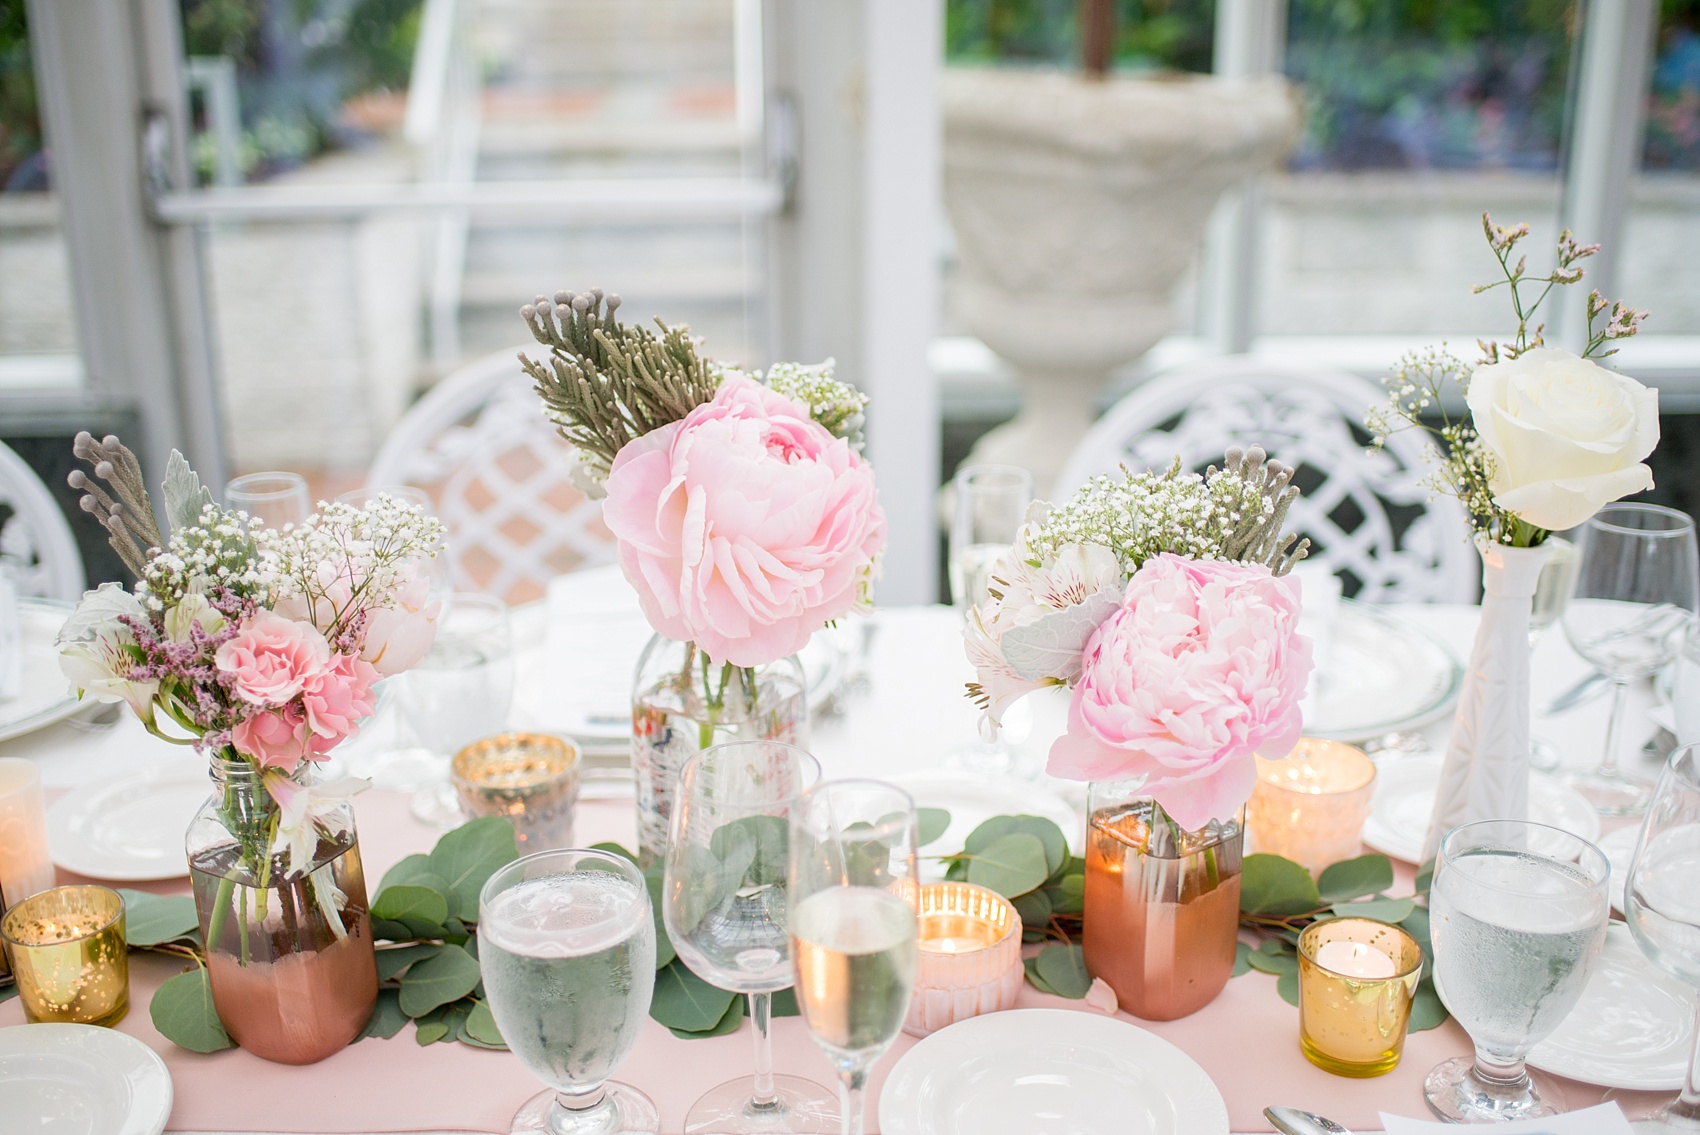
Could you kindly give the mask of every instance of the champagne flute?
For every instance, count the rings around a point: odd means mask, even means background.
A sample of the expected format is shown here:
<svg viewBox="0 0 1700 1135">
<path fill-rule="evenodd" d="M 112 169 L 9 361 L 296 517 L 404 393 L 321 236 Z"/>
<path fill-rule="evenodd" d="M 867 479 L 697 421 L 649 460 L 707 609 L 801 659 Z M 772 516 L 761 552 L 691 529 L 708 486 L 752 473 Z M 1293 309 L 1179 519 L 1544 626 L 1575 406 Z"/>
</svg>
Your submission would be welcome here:
<svg viewBox="0 0 1700 1135">
<path fill-rule="evenodd" d="M 1577 653 L 1614 682 L 1614 698 L 1602 761 L 1595 770 L 1568 774 L 1563 778 L 1605 815 L 1633 815 L 1645 810 L 1652 785 L 1618 770 L 1617 761 L 1623 742 L 1629 683 L 1649 676 L 1675 658 L 1700 606 L 1700 559 L 1693 520 L 1682 512 L 1654 505 L 1621 503 L 1606 506 L 1579 530 L 1577 578 L 1572 597 L 1561 618 L 1568 640 Z"/>
<path fill-rule="evenodd" d="M 796 974 L 795 995 L 807 1027 L 840 1075 L 841 1135 L 862 1135 L 864 1127 L 863 1091 L 869 1069 L 893 1042 L 904 1022 L 917 968 L 916 865 L 917 818 L 912 798 L 894 786 L 867 779 L 821 783 L 804 795 L 793 812 L 790 826 L 789 929 Z"/>
<path fill-rule="evenodd" d="M 1546 542 L 1551 552 L 1538 577 L 1532 601 L 1528 636 L 1531 652 L 1562 614 L 1574 586 L 1578 562 L 1575 546 L 1570 540 L 1550 535 Z M 1531 735 L 1530 768 L 1542 772 L 1554 772 L 1562 764 L 1560 752 L 1552 742 L 1544 737 Z"/>
<path fill-rule="evenodd" d="M 685 1134 L 742 1135 L 761 1132 L 831 1135 L 839 1127 L 836 1101 L 825 1087 L 800 1077 L 773 1075 L 769 1028 L 772 994 L 793 984 L 787 914 L 788 827 L 800 795 L 818 781 L 821 767 L 809 753 L 775 741 L 744 741 L 715 745 L 692 756 L 680 773 L 664 867 L 662 912 L 667 933 L 683 962 L 706 982 L 747 995 L 755 1042 L 755 1078 L 731 1080 L 710 1090 L 693 1104 L 684 1121 Z"/>
<path fill-rule="evenodd" d="M 284 471 L 270 471 L 242 475 L 232 479 L 226 485 L 224 495 L 226 507 L 245 512 L 268 527 L 277 530 L 306 521 L 312 512 L 312 503 L 307 482 L 300 474 Z"/>
<path fill-rule="evenodd" d="M 1583 993 L 1591 964 L 1603 942 L 1609 911 L 1607 858 L 1594 845 L 1558 829 L 1525 821 L 1489 820 L 1457 826 L 1442 839 L 1430 895 L 1430 923 L 1437 993 L 1474 1042 L 1475 1056 L 1451 1058 L 1432 1069 L 1424 1082 L 1425 1098 L 1435 1114 L 1450 1122 L 1505 1121 L 1554 1115 L 1562 1111 L 1543 1095 L 1523 1062 L 1528 1052 L 1563 1021 Z"/>
<path fill-rule="evenodd" d="M 516 1134 L 601 1135 L 612 1132 L 657 1132 L 660 1116 L 653 1102 L 638 1089 L 608 1080 L 644 1031 L 653 992 L 656 940 L 648 894 L 642 875 L 626 859 L 596 851 L 571 849 L 540 852 L 511 862 L 489 878 L 479 895 L 479 958 L 487 1003 L 507 1046 L 548 1089 L 527 1102 L 515 1116 L 510 1131 Z"/>
<path fill-rule="evenodd" d="M 971 608 L 987 599 L 991 571 L 1016 542 L 1033 496 L 1033 478 L 1025 468 L 996 465 L 977 465 L 961 468 L 954 478 L 955 503 L 949 543 L 949 575 L 952 604 L 965 620 Z M 1002 734 L 997 737 L 980 737 L 953 754 L 953 761 L 982 776 L 1028 774 L 1037 770 L 1017 768 L 1017 757 Z M 1004 730 L 1022 740 L 1030 726 L 1030 710 L 1019 701 L 1005 712 Z"/>
<path fill-rule="evenodd" d="M 1700 876 L 1700 744 L 1675 749 L 1662 772 L 1644 820 L 1626 880 L 1625 911 L 1627 923 L 1644 953 L 1665 970 L 1700 990 L 1700 891 L 1694 884 Z M 1698 1028 L 1688 1074 L 1680 1095 L 1648 1118 L 1672 1131 L 1700 1132 L 1700 1032 Z"/>
</svg>

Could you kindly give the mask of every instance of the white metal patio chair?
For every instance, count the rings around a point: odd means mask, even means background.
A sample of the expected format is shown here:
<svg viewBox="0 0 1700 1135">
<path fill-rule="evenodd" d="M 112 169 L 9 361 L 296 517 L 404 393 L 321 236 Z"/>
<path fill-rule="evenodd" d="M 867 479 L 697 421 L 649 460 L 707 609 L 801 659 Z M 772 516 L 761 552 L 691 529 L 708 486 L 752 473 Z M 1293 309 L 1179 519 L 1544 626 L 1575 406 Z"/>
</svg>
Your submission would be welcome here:
<svg viewBox="0 0 1700 1135">
<path fill-rule="evenodd" d="M 0 533 L 0 555 L 12 572 L 18 595 L 76 601 L 84 594 L 86 579 L 83 562 L 69 523 L 51 493 L 29 465 L 10 447 L 0 443 L 0 500 L 13 511 Z"/>
<path fill-rule="evenodd" d="M 1479 562 L 1463 510 L 1454 498 L 1436 495 L 1421 482 L 1427 477 L 1429 443 L 1414 431 L 1394 434 L 1383 451 L 1368 451 L 1363 411 L 1384 401 L 1381 389 L 1362 378 L 1285 362 L 1238 356 L 1194 363 L 1155 377 L 1119 401 L 1076 447 L 1058 480 L 1059 500 L 1096 474 L 1114 471 L 1118 467 L 1164 469 L 1178 456 L 1184 468 L 1199 470 L 1220 461 L 1228 445 L 1261 444 L 1271 456 L 1293 466 L 1303 493 L 1290 512 L 1291 528 L 1312 540 L 1315 554 L 1327 557 L 1348 594 L 1369 602 L 1475 602 L 1479 592 Z"/>
<path fill-rule="evenodd" d="M 428 492 L 446 529 L 450 572 L 455 588 L 489 593 L 513 605 L 543 597 L 550 578 L 569 571 L 614 562 L 613 538 L 602 523 L 600 502 L 588 500 L 568 479 L 571 447 L 545 418 L 531 382 L 517 363 L 516 348 L 487 356 L 445 377 L 408 411 L 386 439 L 367 474 L 368 488 L 411 484 Z"/>
</svg>

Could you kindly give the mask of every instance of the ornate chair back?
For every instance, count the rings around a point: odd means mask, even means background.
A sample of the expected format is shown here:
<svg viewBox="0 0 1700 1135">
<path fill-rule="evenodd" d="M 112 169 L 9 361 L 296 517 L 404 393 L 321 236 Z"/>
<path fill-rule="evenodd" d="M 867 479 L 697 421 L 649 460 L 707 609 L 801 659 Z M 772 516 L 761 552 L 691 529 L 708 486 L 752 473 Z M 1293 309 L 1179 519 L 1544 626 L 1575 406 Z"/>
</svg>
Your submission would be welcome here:
<svg viewBox="0 0 1700 1135">
<path fill-rule="evenodd" d="M 67 519 L 48 489 L 27 463 L 14 450 L 0 442 L 0 503 L 11 513 L 0 532 L 0 554 L 12 572 L 18 595 L 77 601 L 85 591 L 86 579 L 83 562 Z"/>
</svg>

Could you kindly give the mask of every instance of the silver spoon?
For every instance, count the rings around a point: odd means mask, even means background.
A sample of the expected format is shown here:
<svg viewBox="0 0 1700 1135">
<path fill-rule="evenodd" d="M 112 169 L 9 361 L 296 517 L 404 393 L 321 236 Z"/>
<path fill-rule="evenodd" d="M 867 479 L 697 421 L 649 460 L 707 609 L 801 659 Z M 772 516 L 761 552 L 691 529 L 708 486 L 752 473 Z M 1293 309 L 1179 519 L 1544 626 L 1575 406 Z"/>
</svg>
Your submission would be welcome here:
<svg viewBox="0 0 1700 1135">
<path fill-rule="evenodd" d="M 1349 1129 L 1333 1121 L 1314 1114 L 1287 1107 L 1271 1107 L 1264 1110 L 1264 1115 L 1278 1130 L 1286 1135 L 1352 1135 Z"/>
</svg>

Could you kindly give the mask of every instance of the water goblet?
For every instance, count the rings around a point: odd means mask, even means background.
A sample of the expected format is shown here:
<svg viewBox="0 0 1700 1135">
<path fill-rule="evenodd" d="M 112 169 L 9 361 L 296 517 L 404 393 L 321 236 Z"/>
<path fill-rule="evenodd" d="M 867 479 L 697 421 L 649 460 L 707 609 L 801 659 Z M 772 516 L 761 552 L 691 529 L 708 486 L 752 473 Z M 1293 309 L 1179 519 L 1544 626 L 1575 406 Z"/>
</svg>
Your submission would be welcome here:
<svg viewBox="0 0 1700 1135">
<path fill-rule="evenodd" d="M 869 1069 L 892 1043 L 904 1024 L 918 964 L 916 847 L 917 819 L 912 798 L 894 786 L 867 779 L 820 783 L 804 795 L 793 812 L 790 825 L 789 930 L 796 974 L 795 995 L 807 1027 L 839 1074 L 842 1135 L 862 1135 L 864 1127 L 863 1091 Z"/>
<path fill-rule="evenodd" d="M 1566 635 L 1576 652 L 1614 682 L 1614 697 L 1602 761 L 1596 769 L 1563 777 L 1603 815 L 1638 815 L 1646 806 L 1652 785 L 1619 770 L 1617 763 L 1623 740 L 1629 683 L 1649 676 L 1676 657 L 1700 606 L 1700 559 L 1693 520 L 1682 512 L 1654 505 L 1620 503 L 1606 506 L 1579 530 L 1577 577 L 1571 599 L 1561 616 Z"/>
<path fill-rule="evenodd" d="M 698 1099 L 685 1117 L 686 1134 L 741 1135 L 758 1132 L 831 1133 L 839 1129 L 836 1101 L 827 1089 L 804 1078 L 773 1075 L 770 1024 L 772 994 L 794 982 L 786 915 L 790 818 L 801 794 L 820 779 L 819 762 L 802 750 L 778 742 L 746 741 L 715 745 L 692 756 L 680 773 L 664 867 L 662 914 L 669 938 L 688 968 L 713 985 L 747 995 L 755 1042 L 755 1076 L 722 1083 Z"/>
<path fill-rule="evenodd" d="M 1700 891 L 1694 884 L 1700 876 L 1700 745 L 1690 744 L 1672 752 L 1653 793 L 1627 875 L 1625 893 L 1625 918 L 1642 951 L 1655 963 L 1700 991 Z M 1700 1132 L 1700 1034 L 1698 1030 L 1686 1080 L 1680 1095 L 1648 1118 L 1672 1131 Z"/>
<path fill-rule="evenodd" d="M 1555 1115 L 1561 1110 L 1542 1094 L 1523 1062 L 1528 1052 L 1564 1020 L 1584 991 L 1590 966 L 1603 941 L 1609 911 L 1607 858 L 1592 844 L 1558 829 L 1524 821 L 1490 820 L 1455 827 L 1441 841 L 1430 897 L 1430 923 L 1437 993 L 1474 1042 L 1475 1056 L 1452 1058 L 1435 1067 L 1425 1079 L 1425 1098 L 1436 1115 L 1451 1122 L 1505 1121 Z"/>
<path fill-rule="evenodd" d="M 269 471 L 241 475 L 229 481 L 225 487 L 224 498 L 226 507 L 245 512 L 268 527 L 277 530 L 306 521 L 313 510 L 307 482 L 300 474 L 284 471 Z"/>
<path fill-rule="evenodd" d="M 419 665 L 399 676 L 399 700 L 410 728 L 426 753 L 422 762 L 430 771 L 430 781 L 418 790 L 413 802 L 413 814 L 422 821 L 450 827 L 463 819 L 449 776 L 449 761 L 465 745 L 505 730 L 515 684 L 515 661 L 508 609 L 498 598 L 474 593 L 454 593 L 443 600 L 434 641 Z M 394 755 L 405 761 L 406 751 Z"/>
<path fill-rule="evenodd" d="M 515 1134 L 602 1135 L 614 1132 L 658 1132 L 660 1116 L 653 1102 L 639 1090 L 608 1079 L 633 1047 L 646 1024 L 654 983 L 656 935 L 643 875 L 626 859 L 596 851 L 570 849 L 540 852 L 511 862 L 491 876 L 481 891 L 479 903 L 479 957 L 487 1004 L 508 1047 L 548 1089 L 525 1103 L 509 1129 Z"/>
</svg>

